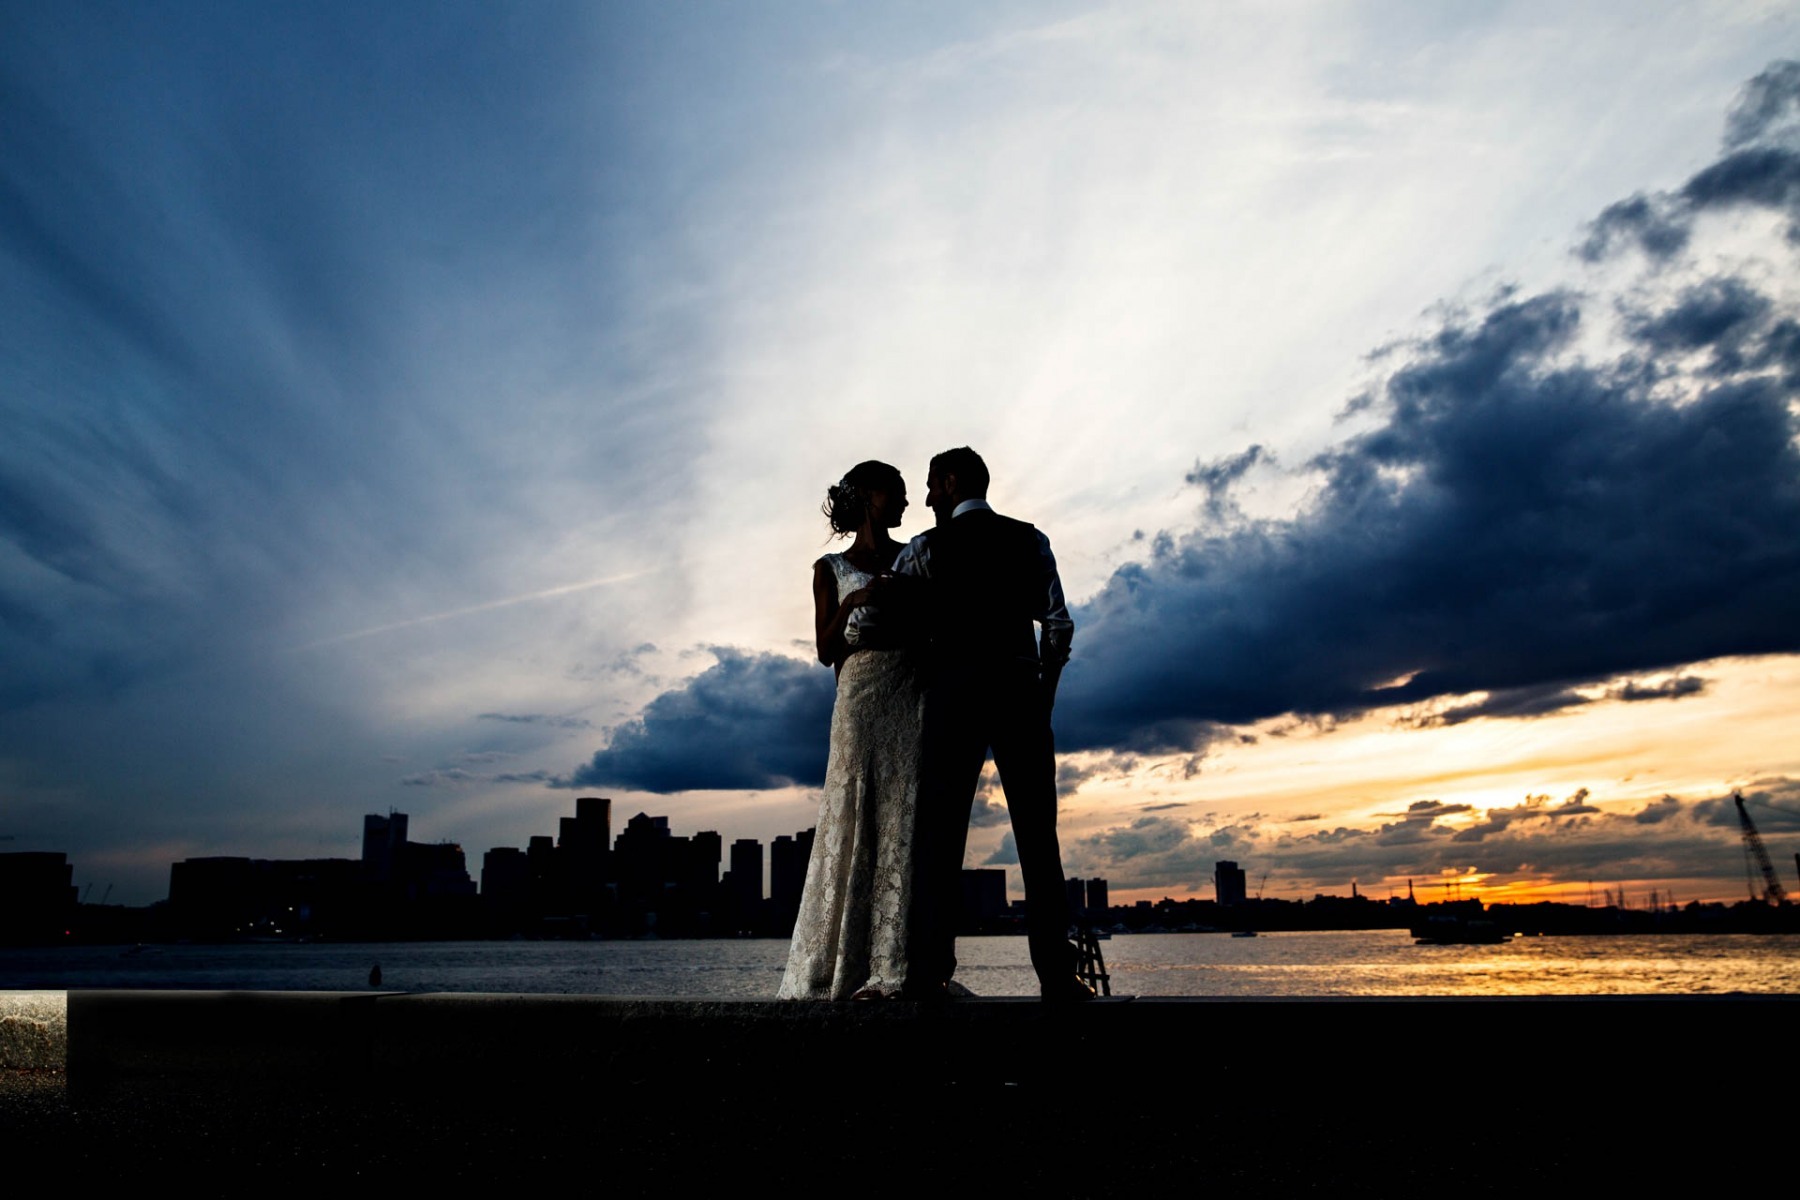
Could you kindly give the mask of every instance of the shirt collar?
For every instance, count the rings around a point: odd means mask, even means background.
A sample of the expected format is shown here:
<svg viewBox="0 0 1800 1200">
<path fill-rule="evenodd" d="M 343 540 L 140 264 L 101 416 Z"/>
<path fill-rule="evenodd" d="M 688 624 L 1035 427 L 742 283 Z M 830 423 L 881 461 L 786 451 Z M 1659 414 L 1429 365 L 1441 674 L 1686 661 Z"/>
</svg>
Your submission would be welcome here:
<svg viewBox="0 0 1800 1200">
<path fill-rule="evenodd" d="M 973 511 L 994 511 L 985 499 L 973 498 L 960 502 L 953 511 L 952 519 Z"/>
</svg>

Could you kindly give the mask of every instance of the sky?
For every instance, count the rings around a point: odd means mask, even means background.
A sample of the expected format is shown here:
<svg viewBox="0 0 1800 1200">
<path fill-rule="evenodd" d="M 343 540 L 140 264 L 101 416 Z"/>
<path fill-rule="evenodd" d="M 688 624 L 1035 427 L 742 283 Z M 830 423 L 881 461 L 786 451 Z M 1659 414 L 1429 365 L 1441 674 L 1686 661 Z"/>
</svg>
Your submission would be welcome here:
<svg viewBox="0 0 1800 1200">
<path fill-rule="evenodd" d="M 831 547 L 819 502 L 855 461 L 892 461 L 921 496 L 929 456 L 968 443 L 989 461 L 994 505 L 1049 534 L 1077 623 L 1056 717 L 1067 869 L 1110 879 L 1114 901 L 1211 895 L 1212 863 L 1234 858 L 1267 896 L 1405 892 L 1507 899 L 1737 899 L 1749 893 L 1732 792 L 1741 789 L 1789 889 L 1800 825 L 1800 131 L 1800 22 L 1780 3 L 1258 4 L 4 4 L 0 29 L 0 850 L 65 850 L 92 898 L 143 904 L 166 896 L 170 862 L 190 855 L 355 856 L 363 813 L 404 810 L 418 839 L 519 847 L 593 793 L 692 831 L 765 839 L 813 824 L 833 679 L 811 656 L 810 564 Z M 968 865 L 1011 863 L 1003 794 L 989 784 L 978 803 Z"/>
</svg>

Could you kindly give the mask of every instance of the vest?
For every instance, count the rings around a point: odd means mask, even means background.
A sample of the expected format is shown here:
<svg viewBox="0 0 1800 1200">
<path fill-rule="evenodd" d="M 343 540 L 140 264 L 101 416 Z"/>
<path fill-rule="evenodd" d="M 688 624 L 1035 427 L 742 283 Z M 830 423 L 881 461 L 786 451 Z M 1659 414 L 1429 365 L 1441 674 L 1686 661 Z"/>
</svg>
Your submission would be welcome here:
<svg viewBox="0 0 1800 1200">
<path fill-rule="evenodd" d="M 930 581 L 928 611 L 934 658 L 943 669 L 980 668 L 1039 659 L 1034 619 L 1044 613 L 1049 584 L 1034 525 L 977 509 L 926 532 Z"/>
</svg>

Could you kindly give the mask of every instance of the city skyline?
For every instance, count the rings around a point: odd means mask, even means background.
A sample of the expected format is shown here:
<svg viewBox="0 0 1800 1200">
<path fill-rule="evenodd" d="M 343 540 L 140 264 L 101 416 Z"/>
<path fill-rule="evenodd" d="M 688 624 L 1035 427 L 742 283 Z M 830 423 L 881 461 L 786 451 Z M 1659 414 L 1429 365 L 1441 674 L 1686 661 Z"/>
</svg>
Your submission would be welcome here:
<svg viewBox="0 0 1800 1200">
<path fill-rule="evenodd" d="M 1731 901 L 1746 892 L 1733 792 L 1741 790 L 1779 865 L 1800 844 L 1800 463 L 1795 414 L 1800 381 L 1800 34 L 1790 13 L 1753 3 L 1458 8 L 1370 1 L 1352 4 L 779 6 L 732 12 L 647 6 L 317 5 L 289 12 L 105 3 L 0 16 L 0 91 L 19 118 L 0 130 L 0 406 L 0 850 L 67 850 L 97 894 L 147 904 L 176 860 L 245 850 L 297 859 L 341 854 L 361 813 L 400 810 L 465 846 L 517 845 L 564 814 L 573 791 L 763 841 L 813 823 L 833 676 L 810 658 L 809 564 L 829 547 L 817 504 L 850 463 L 885 458 L 922 494 L 929 454 L 970 443 L 994 468 L 994 504 L 1050 535 L 1078 626 L 1057 713 L 1066 869 L 1110 880 L 1114 903 L 1204 889 L 1214 861 L 1254 862 L 1270 897 L 1428 882 L 1492 900 L 1581 899 L 1591 886 Z M 979 801 L 967 866 L 1011 865 L 1002 797 Z"/>
</svg>

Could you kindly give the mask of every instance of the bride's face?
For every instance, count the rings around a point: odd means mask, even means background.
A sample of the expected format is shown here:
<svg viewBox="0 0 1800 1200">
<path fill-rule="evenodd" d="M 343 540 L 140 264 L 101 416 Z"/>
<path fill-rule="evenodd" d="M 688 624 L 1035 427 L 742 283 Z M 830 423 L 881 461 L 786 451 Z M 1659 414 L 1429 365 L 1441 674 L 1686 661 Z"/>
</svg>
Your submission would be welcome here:
<svg viewBox="0 0 1800 1200">
<path fill-rule="evenodd" d="M 870 489 L 867 494 L 868 512 L 874 529 L 884 529 L 898 527 L 908 503 L 904 483 L 897 480 L 892 489 Z"/>
</svg>

